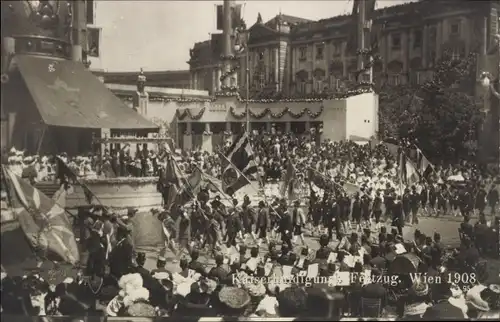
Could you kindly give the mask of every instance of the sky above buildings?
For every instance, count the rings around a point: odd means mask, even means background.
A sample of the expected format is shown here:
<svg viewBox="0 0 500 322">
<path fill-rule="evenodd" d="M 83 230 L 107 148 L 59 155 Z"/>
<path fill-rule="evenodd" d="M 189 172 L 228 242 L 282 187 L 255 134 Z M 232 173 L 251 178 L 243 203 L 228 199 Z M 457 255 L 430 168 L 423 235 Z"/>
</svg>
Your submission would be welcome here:
<svg viewBox="0 0 500 322">
<path fill-rule="evenodd" d="M 136 71 L 142 68 L 146 71 L 163 70 L 177 70 L 188 69 L 189 50 L 195 42 L 207 40 L 210 33 L 216 33 L 216 5 L 223 1 L 97 1 L 96 25 L 104 30 L 101 39 L 102 69 L 109 71 Z M 313 20 L 317 20 L 352 12 L 353 0 L 297 1 L 236 1 L 244 5 L 243 15 L 248 27 L 256 22 L 258 13 L 261 13 L 264 22 L 270 20 L 280 12 L 284 14 Z M 409 2 L 409 0 L 378 0 L 377 8 Z"/>
</svg>

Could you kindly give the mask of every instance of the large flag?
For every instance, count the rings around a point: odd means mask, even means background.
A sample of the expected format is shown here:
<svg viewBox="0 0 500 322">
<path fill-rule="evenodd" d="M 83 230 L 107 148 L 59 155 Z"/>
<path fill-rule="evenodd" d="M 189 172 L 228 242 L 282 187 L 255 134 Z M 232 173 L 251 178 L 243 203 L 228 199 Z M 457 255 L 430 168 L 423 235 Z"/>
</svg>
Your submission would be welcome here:
<svg viewBox="0 0 500 322">
<path fill-rule="evenodd" d="M 79 180 L 78 175 L 71 170 L 68 166 L 60 157 L 56 156 L 56 167 L 57 171 L 56 175 L 59 180 L 62 183 L 66 182 L 71 183 L 76 183 L 81 186 L 84 192 L 85 197 L 88 204 L 92 204 L 93 198 L 94 200 L 94 195 L 87 185 Z"/>
<path fill-rule="evenodd" d="M 420 175 L 421 176 L 425 178 L 429 176 L 433 171 L 434 167 L 432 163 L 427 159 L 421 150 L 417 147 L 416 149 L 417 157 L 417 162 L 416 166 L 417 170 Z"/>
<path fill-rule="evenodd" d="M 171 155 L 169 155 L 164 169 L 160 174 L 160 179 L 162 187 L 167 187 L 168 191 L 167 193 L 168 197 L 165 205 L 163 206 L 167 209 L 171 209 L 174 204 L 184 204 L 184 201 L 187 197 L 188 193 L 186 185 L 186 181 L 179 167 L 174 160 Z"/>
<path fill-rule="evenodd" d="M 419 181 L 419 175 L 416 168 L 408 157 L 403 148 L 399 148 L 399 173 L 401 182 L 407 186 L 407 187 L 412 185 Z"/>
<path fill-rule="evenodd" d="M 297 180 L 297 175 L 296 170 L 291 160 L 288 161 L 288 162 L 286 171 L 285 176 L 281 190 L 281 195 L 284 197 L 288 198 L 288 200 L 293 200 L 296 198 L 295 191 L 296 184 Z"/>
<path fill-rule="evenodd" d="M 257 165 L 255 161 L 253 152 L 248 135 L 245 133 L 233 142 L 233 143 L 229 149 L 227 155 L 224 159 L 223 166 L 222 180 L 224 192 L 228 193 L 230 195 L 246 185 L 249 184 L 247 177 L 257 172 Z"/>
<path fill-rule="evenodd" d="M 78 263 L 80 259 L 78 248 L 72 228 L 71 224 L 64 209 L 53 200 L 45 195 L 25 181 L 19 178 L 10 170 L 2 166 L 2 170 L 5 176 L 5 181 L 10 197 L 11 207 L 15 217 L 31 245 L 35 248 L 55 254 L 63 260 L 72 264 Z"/>
</svg>

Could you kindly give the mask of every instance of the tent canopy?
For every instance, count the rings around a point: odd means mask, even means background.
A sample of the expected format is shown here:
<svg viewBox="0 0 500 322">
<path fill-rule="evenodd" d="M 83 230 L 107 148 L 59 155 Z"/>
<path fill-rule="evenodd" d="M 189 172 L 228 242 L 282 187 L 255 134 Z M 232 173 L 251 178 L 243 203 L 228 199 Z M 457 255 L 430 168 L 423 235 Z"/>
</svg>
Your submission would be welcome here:
<svg viewBox="0 0 500 322">
<path fill-rule="evenodd" d="M 82 128 L 131 129 L 158 129 L 156 125 L 143 117 L 120 100 L 98 79 L 79 62 L 37 56 L 19 55 L 15 58 L 20 72 L 43 120 L 46 125 Z"/>
</svg>

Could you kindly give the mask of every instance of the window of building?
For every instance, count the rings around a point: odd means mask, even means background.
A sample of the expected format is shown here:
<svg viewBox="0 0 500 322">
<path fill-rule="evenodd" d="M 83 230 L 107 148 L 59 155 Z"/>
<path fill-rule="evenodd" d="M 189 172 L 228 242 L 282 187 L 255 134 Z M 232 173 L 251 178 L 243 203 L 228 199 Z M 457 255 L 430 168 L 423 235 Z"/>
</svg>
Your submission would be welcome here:
<svg viewBox="0 0 500 322">
<path fill-rule="evenodd" d="M 399 50 L 401 47 L 401 34 L 399 33 L 393 33 L 391 36 L 391 46 L 393 50 Z"/>
<path fill-rule="evenodd" d="M 302 80 L 299 80 L 297 83 L 298 87 L 297 90 L 298 88 L 298 93 L 301 94 L 306 94 L 306 81 Z"/>
<path fill-rule="evenodd" d="M 307 58 L 307 47 L 304 46 L 299 48 L 299 60 L 306 60 Z"/>
<path fill-rule="evenodd" d="M 93 57 L 99 57 L 100 55 L 100 28 L 88 28 L 87 31 L 87 39 L 88 56 Z"/>
<path fill-rule="evenodd" d="M 86 3 L 86 20 L 87 24 L 94 24 L 94 1 L 92 0 L 87 0 Z"/>
<path fill-rule="evenodd" d="M 413 47 L 416 48 L 420 48 L 422 45 L 422 32 L 421 30 L 417 30 L 414 32 Z"/>
<path fill-rule="evenodd" d="M 454 60 L 459 60 L 461 56 L 461 54 L 460 49 L 454 48 L 453 50 L 452 48 L 451 55 L 451 59 Z"/>
<path fill-rule="evenodd" d="M 460 24 L 457 20 L 456 22 L 453 22 L 450 26 L 450 34 L 454 36 L 456 36 L 460 35 Z"/>
<path fill-rule="evenodd" d="M 263 89 L 265 86 L 265 75 L 262 71 L 259 75 L 259 80 L 258 87 L 259 89 Z"/>
<path fill-rule="evenodd" d="M 334 57 L 340 56 L 341 54 L 341 44 L 337 42 L 333 42 L 332 45 L 332 53 Z"/>
<path fill-rule="evenodd" d="M 397 75 L 391 75 L 389 79 L 390 86 L 391 85 L 397 86 L 400 85 L 400 75 L 396 74 Z"/>
<path fill-rule="evenodd" d="M 331 76 L 330 79 L 330 89 L 337 90 L 340 88 L 340 79 L 334 76 Z"/>
<path fill-rule="evenodd" d="M 324 58 L 324 46 L 322 43 L 321 45 L 317 45 L 316 48 L 316 60 L 323 60 Z"/>
</svg>

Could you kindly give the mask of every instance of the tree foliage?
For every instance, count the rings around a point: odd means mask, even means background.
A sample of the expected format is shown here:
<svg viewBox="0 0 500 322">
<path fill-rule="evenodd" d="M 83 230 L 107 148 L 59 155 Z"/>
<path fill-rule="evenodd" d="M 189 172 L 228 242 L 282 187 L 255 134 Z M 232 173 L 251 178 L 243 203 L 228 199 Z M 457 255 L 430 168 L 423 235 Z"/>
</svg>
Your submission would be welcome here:
<svg viewBox="0 0 500 322">
<path fill-rule="evenodd" d="M 475 153 L 478 131 L 482 118 L 473 94 L 475 75 L 476 56 L 472 54 L 466 58 L 460 59 L 453 59 L 449 56 L 445 56 L 435 67 L 432 78 L 419 86 L 405 85 L 393 87 L 385 86 L 380 91 L 379 117 L 380 123 L 381 138 L 388 137 L 407 139 L 416 143 L 428 157 L 435 160 L 452 161 L 466 157 L 472 157 Z"/>
</svg>

